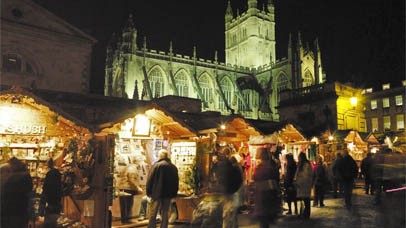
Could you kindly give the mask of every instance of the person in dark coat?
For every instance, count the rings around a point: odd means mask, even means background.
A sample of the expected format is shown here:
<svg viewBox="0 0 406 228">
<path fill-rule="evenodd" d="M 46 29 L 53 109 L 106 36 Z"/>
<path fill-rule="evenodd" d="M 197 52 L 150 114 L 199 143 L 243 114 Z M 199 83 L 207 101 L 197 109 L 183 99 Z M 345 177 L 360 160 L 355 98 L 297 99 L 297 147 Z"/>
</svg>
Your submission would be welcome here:
<svg viewBox="0 0 406 228">
<path fill-rule="evenodd" d="M 333 197 L 336 198 L 337 198 L 339 193 L 341 195 L 343 191 L 343 188 L 342 184 L 338 171 L 338 169 L 337 165 L 342 158 L 342 155 L 339 153 L 337 153 L 336 158 L 333 162 L 332 167 L 332 179 Z"/>
<path fill-rule="evenodd" d="M 277 177 L 276 179 L 277 173 L 274 171 L 278 168 L 275 163 L 270 162 L 270 154 L 268 150 L 264 149 L 261 153 L 259 163 L 256 168 L 254 174 L 253 179 L 255 183 L 255 196 L 254 200 L 255 204 L 254 212 L 254 216 L 259 219 L 260 225 L 261 228 L 267 228 L 271 222 L 273 222 L 276 217 L 278 210 L 277 210 L 279 206 L 277 202 L 278 192 L 279 191 Z"/>
<path fill-rule="evenodd" d="M 361 163 L 361 174 L 363 177 L 365 181 L 365 193 L 373 195 L 374 193 L 374 180 L 372 176 L 372 168 L 373 162 L 372 157 L 372 153 L 367 153 L 367 157 L 362 160 Z"/>
<path fill-rule="evenodd" d="M 305 219 L 309 219 L 311 214 L 310 201 L 312 185 L 313 172 L 312 167 L 304 152 L 299 153 L 299 158 L 297 171 L 295 175 L 295 183 L 297 190 L 297 197 L 301 202 L 301 212 L 299 216 L 301 218 Z"/>
<path fill-rule="evenodd" d="M 293 203 L 295 211 L 295 214 L 298 215 L 297 203 L 296 194 L 297 196 L 296 189 L 293 182 L 297 168 L 296 162 L 295 162 L 292 154 L 287 154 L 286 157 L 287 162 L 285 171 L 284 180 L 284 185 L 286 193 L 286 201 L 288 205 L 288 210 L 287 214 L 292 214 L 291 204 Z"/>
<path fill-rule="evenodd" d="M 54 163 L 52 157 L 47 163 L 49 170 L 46 175 L 44 182 L 42 195 L 41 197 L 40 208 L 45 210 L 40 210 L 39 213 L 41 216 L 45 215 L 44 228 L 52 228 L 57 226 L 57 220 L 61 211 L 62 188 L 61 177 L 61 173 L 54 167 Z"/>
<path fill-rule="evenodd" d="M 148 226 L 148 228 L 156 228 L 156 218 L 159 207 L 161 210 L 161 228 L 168 228 L 168 213 L 171 199 L 177 196 L 179 185 L 179 181 L 178 170 L 176 166 L 172 164 L 171 160 L 169 158 L 169 154 L 165 149 L 159 151 L 159 159 L 151 168 L 148 176 L 146 188 L 147 194 L 151 199 L 150 216 Z"/>
<path fill-rule="evenodd" d="M 313 206 L 317 206 L 324 207 L 324 200 L 325 188 L 326 190 L 328 180 L 326 167 L 323 163 L 323 158 L 320 156 L 316 165 L 314 173 L 313 180 L 315 187 L 315 192 Z"/>
<path fill-rule="evenodd" d="M 354 181 L 358 174 L 358 168 L 356 163 L 352 157 L 353 156 L 349 155 L 348 151 L 345 151 L 344 154 L 343 158 L 339 161 L 337 165 L 338 173 L 340 177 L 343 184 L 345 203 L 346 208 L 349 209 L 351 208 L 352 204 L 351 200 Z"/>
<path fill-rule="evenodd" d="M 13 156 L 7 163 L 3 164 L 0 168 L 1 180 L 0 178 L 1 190 L 0 197 L 1 209 L 1 227 L 26 228 L 30 219 L 32 219 L 30 204 L 32 190 L 33 186 L 32 179 L 24 163 Z"/>
</svg>

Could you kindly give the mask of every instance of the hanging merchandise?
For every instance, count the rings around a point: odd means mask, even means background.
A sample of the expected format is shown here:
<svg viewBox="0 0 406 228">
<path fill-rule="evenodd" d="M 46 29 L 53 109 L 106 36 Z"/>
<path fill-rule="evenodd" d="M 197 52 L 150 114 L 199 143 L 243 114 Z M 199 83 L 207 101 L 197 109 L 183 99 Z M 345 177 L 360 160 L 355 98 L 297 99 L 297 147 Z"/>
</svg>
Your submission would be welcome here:
<svg viewBox="0 0 406 228">
<path fill-rule="evenodd" d="M 178 169 L 179 177 L 179 189 L 178 193 L 182 195 L 193 195 L 195 187 L 194 173 L 196 153 L 196 142 L 176 142 L 171 144 L 171 153 L 172 161 Z"/>
</svg>

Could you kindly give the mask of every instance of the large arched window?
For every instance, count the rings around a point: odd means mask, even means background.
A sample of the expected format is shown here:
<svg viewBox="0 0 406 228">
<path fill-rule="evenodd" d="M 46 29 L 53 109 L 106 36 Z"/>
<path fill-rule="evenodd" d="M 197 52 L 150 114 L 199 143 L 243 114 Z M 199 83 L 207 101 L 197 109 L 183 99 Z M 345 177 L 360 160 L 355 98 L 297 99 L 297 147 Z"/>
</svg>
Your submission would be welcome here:
<svg viewBox="0 0 406 228">
<path fill-rule="evenodd" d="M 303 80 L 303 87 L 307 87 L 313 85 L 313 77 L 310 71 L 308 70 L 306 70 Z"/>
<path fill-rule="evenodd" d="M 188 79 L 186 74 L 183 71 L 177 74 L 176 73 L 175 80 L 176 86 L 178 93 L 179 96 L 187 97 L 189 96 L 189 92 Z"/>
<path fill-rule="evenodd" d="M 250 90 L 243 90 L 241 91 L 243 99 L 247 105 L 246 107 L 244 103 L 241 99 L 238 99 L 238 110 L 241 111 L 245 111 L 249 110 L 250 102 Z"/>
<path fill-rule="evenodd" d="M 282 73 L 278 76 L 277 81 L 277 88 L 278 92 L 284 90 L 288 89 L 289 84 L 289 80 L 287 76 L 285 74 Z"/>
<path fill-rule="evenodd" d="M 224 95 L 226 101 L 230 104 L 232 99 L 233 93 L 233 85 L 230 79 L 225 77 L 221 80 L 220 85 Z M 226 110 L 226 105 L 221 97 L 219 97 L 219 109 L 222 110 Z"/>
<path fill-rule="evenodd" d="M 203 74 L 205 75 L 200 76 L 198 81 L 201 88 L 204 101 L 208 102 L 212 101 L 212 97 L 213 89 L 210 78 L 209 77 L 207 74 Z"/>
<path fill-rule="evenodd" d="M 122 90 L 121 85 L 122 81 L 122 72 L 120 67 L 118 67 L 114 70 L 113 74 L 112 95 L 118 97 L 120 97 L 122 94 Z"/>
<path fill-rule="evenodd" d="M 152 95 L 155 99 L 164 95 L 164 79 L 161 72 L 158 68 L 156 68 L 151 71 L 149 76 L 150 80 L 150 84 Z"/>
</svg>

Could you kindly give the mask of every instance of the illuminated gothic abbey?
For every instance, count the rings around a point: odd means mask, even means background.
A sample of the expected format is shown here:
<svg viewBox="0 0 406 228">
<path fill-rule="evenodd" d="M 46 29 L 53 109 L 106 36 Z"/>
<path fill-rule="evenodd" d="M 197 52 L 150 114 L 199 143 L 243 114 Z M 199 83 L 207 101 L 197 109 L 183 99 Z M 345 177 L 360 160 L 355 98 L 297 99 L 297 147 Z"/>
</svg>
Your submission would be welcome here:
<svg viewBox="0 0 406 228">
<path fill-rule="evenodd" d="M 319 47 L 316 39 L 312 48 L 303 44 L 299 33 L 292 39 L 289 35 L 288 54 L 286 58 L 276 59 L 275 20 L 274 6 L 270 0 L 265 6 L 258 7 L 257 0 L 248 0 L 248 10 L 239 15 L 234 15 L 229 1 L 225 14 L 225 63 L 219 62 L 216 53 L 213 61 L 199 58 L 195 47 L 192 56 L 173 53 L 172 44 L 169 45 L 169 51 L 159 51 L 147 48 L 145 37 L 142 48 L 136 45 L 137 33 L 131 15 L 118 40 L 111 42 L 107 49 L 105 80 L 105 96 L 126 97 L 134 99 L 150 100 L 167 95 L 173 95 L 201 99 L 203 111 L 219 111 L 223 114 L 238 113 L 249 119 L 279 120 L 277 108 L 279 100 L 279 94 L 281 90 L 305 87 L 325 82 L 325 77 L 323 73 Z"/>
</svg>

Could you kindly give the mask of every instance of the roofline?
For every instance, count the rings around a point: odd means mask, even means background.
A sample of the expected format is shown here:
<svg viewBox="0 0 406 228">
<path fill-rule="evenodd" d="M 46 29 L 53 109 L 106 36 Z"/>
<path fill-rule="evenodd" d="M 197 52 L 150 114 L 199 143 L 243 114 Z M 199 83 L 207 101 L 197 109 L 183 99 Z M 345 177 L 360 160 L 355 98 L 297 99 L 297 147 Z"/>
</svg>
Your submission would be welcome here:
<svg viewBox="0 0 406 228">
<path fill-rule="evenodd" d="M 67 113 L 61 109 L 55 106 L 41 98 L 30 92 L 18 86 L 12 86 L 12 88 L 7 90 L 0 91 L 0 97 L 1 95 L 12 94 L 19 94 L 28 96 L 34 99 L 36 103 L 43 105 L 47 107 L 52 111 L 61 115 L 68 120 L 69 120 L 82 127 L 84 127 L 90 131 L 91 133 L 95 129 L 94 126 L 88 124 L 82 121 Z"/>
<path fill-rule="evenodd" d="M 58 23 L 64 24 L 66 26 L 78 33 L 84 38 L 88 39 L 93 44 L 97 43 L 97 39 L 87 34 L 78 28 L 69 23 L 60 17 L 55 14 L 51 12 L 47 9 L 38 4 L 31 0 L 22 0 L 26 3 L 29 4 L 34 7 L 40 8 L 40 9 L 45 11 L 45 13 L 52 17 L 54 17 Z"/>
</svg>

